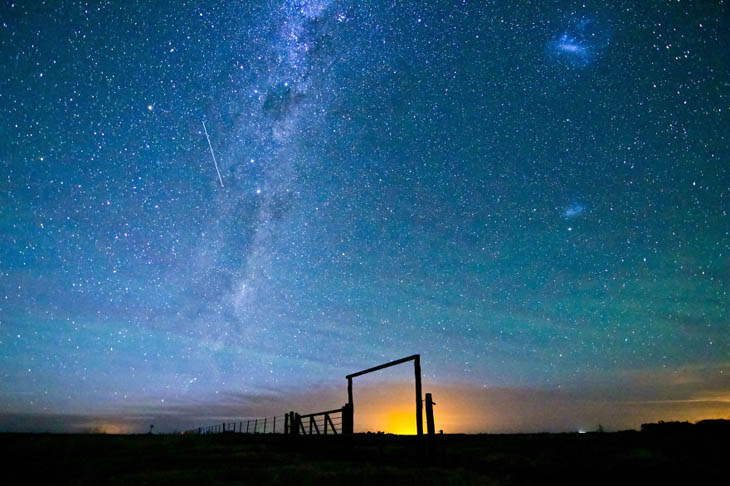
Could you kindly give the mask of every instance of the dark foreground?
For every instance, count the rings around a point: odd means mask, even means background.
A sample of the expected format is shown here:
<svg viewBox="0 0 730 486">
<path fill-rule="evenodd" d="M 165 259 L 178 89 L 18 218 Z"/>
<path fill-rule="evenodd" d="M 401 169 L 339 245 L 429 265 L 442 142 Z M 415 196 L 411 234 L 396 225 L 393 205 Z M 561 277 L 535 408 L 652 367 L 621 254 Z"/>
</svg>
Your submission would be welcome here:
<svg viewBox="0 0 730 486">
<path fill-rule="evenodd" d="M 168 484 L 173 485 L 202 484 L 206 486 L 238 484 L 348 484 L 419 484 L 600 484 L 644 481 L 648 484 L 722 484 L 726 480 L 727 446 L 727 437 L 687 436 L 670 437 L 636 432 L 616 433 L 515 435 L 438 435 L 430 444 L 417 438 L 382 435 L 359 435 L 352 437 L 294 437 L 230 434 L 199 436 L 34 435 L 0 434 L 0 445 L 4 451 L 3 484 Z"/>
</svg>

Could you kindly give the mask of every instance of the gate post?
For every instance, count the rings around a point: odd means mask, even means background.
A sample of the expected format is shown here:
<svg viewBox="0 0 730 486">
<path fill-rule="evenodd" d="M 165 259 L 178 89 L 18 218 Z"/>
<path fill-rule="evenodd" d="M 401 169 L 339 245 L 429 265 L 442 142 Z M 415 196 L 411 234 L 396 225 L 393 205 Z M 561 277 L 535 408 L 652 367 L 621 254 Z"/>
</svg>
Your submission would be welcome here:
<svg viewBox="0 0 730 486">
<path fill-rule="evenodd" d="M 422 437 L 423 433 L 423 408 L 422 391 L 421 378 L 420 355 L 415 355 L 414 365 L 416 394 L 416 413 L 417 435 Z"/>
<path fill-rule="evenodd" d="M 342 408 L 342 435 L 352 435 L 354 430 L 353 406 L 351 402 L 346 404 Z"/>
</svg>

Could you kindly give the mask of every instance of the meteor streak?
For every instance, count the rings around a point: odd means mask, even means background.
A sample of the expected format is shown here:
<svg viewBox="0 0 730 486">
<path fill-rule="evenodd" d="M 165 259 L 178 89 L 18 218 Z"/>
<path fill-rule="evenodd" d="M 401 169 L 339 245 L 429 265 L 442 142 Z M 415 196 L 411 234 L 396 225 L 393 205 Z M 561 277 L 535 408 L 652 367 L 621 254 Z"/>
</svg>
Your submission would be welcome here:
<svg viewBox="0 0 730 486">
<path fill-rule="evenodd" d="M 203 120 L 202 124 L 204 129 L 204 131 L 209 147 L 213 160 L 218 177 L 222 188 L 224 188 L 224 186 L 218 166 L 217 162 L 210 140 L 205 123 Z"/>
</svg>

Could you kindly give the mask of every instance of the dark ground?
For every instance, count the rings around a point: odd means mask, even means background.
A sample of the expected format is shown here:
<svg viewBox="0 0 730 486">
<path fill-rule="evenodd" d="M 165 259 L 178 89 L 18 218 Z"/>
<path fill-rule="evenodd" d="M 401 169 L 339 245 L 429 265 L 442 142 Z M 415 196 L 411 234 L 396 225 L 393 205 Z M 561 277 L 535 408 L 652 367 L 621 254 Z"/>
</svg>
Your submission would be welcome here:
<svg viewBox="0 0 730 486">
<path fill-rule="evenodd" d="M 362 484 L 567 484 L 636 483 L 641 484 L 725 484 L 728 458 L 727 437 L 700 435 L 671 436 L 634 432 L 614 433 L 511 435 L 437 435 L 426 450 L 426 442 L 413 437 L 378 435 L 357 435 L 353 437 L 293 437 L 231 434 L 200 436 L 192 435 L 133 435 L 129 436 L 89 435 L 0 434 L 0 445 L 3 451 L 3 484 L 171 484 L 203 484 L 207 486 L 237 484 L 346 484 L 350 486 Z"/>
</svg>

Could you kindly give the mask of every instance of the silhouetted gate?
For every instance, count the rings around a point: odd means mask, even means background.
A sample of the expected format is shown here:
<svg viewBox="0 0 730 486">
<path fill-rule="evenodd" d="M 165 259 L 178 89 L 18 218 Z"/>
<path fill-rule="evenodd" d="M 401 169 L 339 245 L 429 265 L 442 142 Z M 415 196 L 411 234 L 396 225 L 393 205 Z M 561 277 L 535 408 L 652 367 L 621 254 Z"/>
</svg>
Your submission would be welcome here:
<svg viewBox="0 0 730 486">
<path fill-rule="evenodd" d="M 346 406 L 342 408 L 302 415 L 294 412 L 289 412 L 285 418 L 285 433 L 292 435 L 337 435 L 342 433 L 343 429 L 343 422 L 346 413 L 342 413 Z"/>
</svg>

